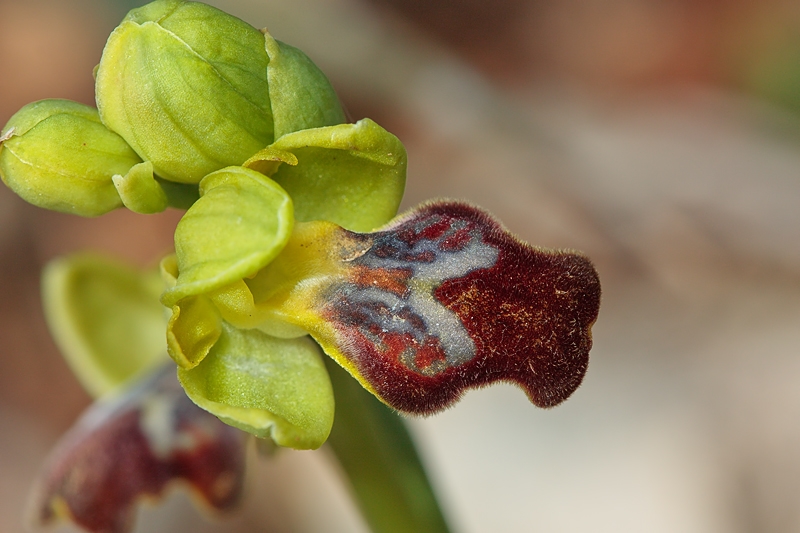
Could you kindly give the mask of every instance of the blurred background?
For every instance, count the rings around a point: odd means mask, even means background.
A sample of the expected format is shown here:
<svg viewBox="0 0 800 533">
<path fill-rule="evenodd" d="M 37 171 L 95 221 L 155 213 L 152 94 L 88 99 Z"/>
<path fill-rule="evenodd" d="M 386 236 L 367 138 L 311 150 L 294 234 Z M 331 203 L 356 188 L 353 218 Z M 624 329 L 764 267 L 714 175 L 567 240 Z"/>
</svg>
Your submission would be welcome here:
<svg viewBox="0 0 800 533">
<path fill-rule="evenodd" d="M 456 407 L 436 417 L 410 422 L 455 532 L 800 532 L 800 3 L 788 0 L 493 0 L 213 0 L 214 4 L 304 50 L 331 78 L 353 119 L 369 116 L 402 138 L 411 158 L 405 207 L 432 197 L 462 198 L 483 205 L 526 241 L 543 246 L 581 249 L 594 259 L 603 283 L 604 296 L 588 373 L 582 387 L 563 405 L 546 412 L 531 406 L 519 390 L 502 385 L 468 393 Z M 37 210 L 0 186 L 0 533 L 21 532 L 25 494 L 46 452 L 90 401 L 62 362 L 43 324 L 38 291 L 39 270 L 49 258 L 90 247 L 148 266 L 169 250 L 178 211 L 143 218 L 120 210 L 93 221 Z M 0 0 L 0 124 L 27 102 L 52 96 L 93 103 L 92 72 L 107 36 L 127 10 L 144 2 L 99 0 Z M 244 509 L 222 521 L 207 523 L 180 494 L 142 512 L 137 531 L 366 532 L 326 451 L 278 453 L 273 459 L 253 458 Z"/>
</svg>

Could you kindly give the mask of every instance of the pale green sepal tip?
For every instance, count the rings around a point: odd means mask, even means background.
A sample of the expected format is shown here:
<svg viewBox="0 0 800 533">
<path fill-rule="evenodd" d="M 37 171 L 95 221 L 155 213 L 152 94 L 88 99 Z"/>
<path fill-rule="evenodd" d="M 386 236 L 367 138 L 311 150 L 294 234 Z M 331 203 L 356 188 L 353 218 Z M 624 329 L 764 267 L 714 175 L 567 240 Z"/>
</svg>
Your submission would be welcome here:
<svg viewBox="0 0 800 533">
<path fill-rule="evenodd" d="M 68 114 L 74 117 L 96 122 L 100 122 L 97 110 L 84 104 L 64 99 L 45 99 L 27 104 L 12 116 L 0 135 L 4 140 L 13 136 L 22 136 L 45 119 L 57 114 Z M 13 127 L 13 133 L 8 133 Z"/>
<path fill-rule="evenodd" d="M 284 135 L 270 147 L 294 153 L 299 163 L 295 166 L 281 165 L 271 177 L 287 190 L 294 203 L 297 221 L 329 220 L 351 231 L 369 232 L 389 221 L 396 213 L 404 192 L 407 163 L 406 151 L 399 139 L 369 119 L 363 119 L 354 124 L 345 124 L 299 131 Z"/>
<path fill-rule="evenodd" d="M 256 171 L 240 167 L 229 167 L 206 176 L 200 184 L 201 198 L 187 211 L 176 228 L 175 241 L 178 271 L 177 284 L 163 293 L 162 303 L 170 308 L 184 297 L 212 291 L 254 274 L 272 260 L 288 242 L 294 224 L 292 199 L 278 184 Z"/>
<path fill-rule="evenodd" d="M 337 95 L 330 82 L 321 70 L 301 50 L 274 39 L 268 32 L 264 31 L 266 42 L 266 51 L 270 60 L 267 71 L 274 126 L 274 137 L 277 139 L 286 134 L 301 130 L 344 123 L 346 118 Z"/>
<path fill-rule="evenodd" d="M 124 176 L 116 175 L 112 177 L 112 181 L 125 207 L 134 212 L 141 214 L 152 214 L 162 212 L 167 208 L 169 203 L 166 193 L 154 177 L 152 163 L 147 161 L 133 166 Z"/>
<path fill-rule="evenodd" d="M 288 340 L 271 337 L 258 330 L 240 330 L 223 322 L 223 333 L 206 358 L 192 370 L 178 369 L 178 377 L 188 396 L 200 407 L 207 410 L 229 424 L 262 438 L 272 438 L 278 445 L 298 449 L 316 449 L 326 441 L 332 427 L 334 414 L 334 401 L 331 383 L 318 346 L 308 337 Z"/>
<path fill-rule="evenodd" d="M 123 205 L 112 182 L 112 175 L 126 173 L 142 160 L 121 137 L 104 126 L 94 108 L 67 100 L 50 99 L 28 104 L 15 114 L 3 130 L 0 151 L 0 176 L 5 184 L 27 202 L 42 208 L 89 217 L 102 215 Z"/>
<path fill-rule="evenodd" d="M 92 396 L 98 397 L 166 362 L 164 334 L 166 319 L 158 298 L 162 283 L 157 272 L 141 272 L 121 262 L 97 254 L 83 253 L 54 260 L 45 267 L 42 279 L 42 293 L 45 316 L 54 339 L 79 381 Z"/>
</svg>

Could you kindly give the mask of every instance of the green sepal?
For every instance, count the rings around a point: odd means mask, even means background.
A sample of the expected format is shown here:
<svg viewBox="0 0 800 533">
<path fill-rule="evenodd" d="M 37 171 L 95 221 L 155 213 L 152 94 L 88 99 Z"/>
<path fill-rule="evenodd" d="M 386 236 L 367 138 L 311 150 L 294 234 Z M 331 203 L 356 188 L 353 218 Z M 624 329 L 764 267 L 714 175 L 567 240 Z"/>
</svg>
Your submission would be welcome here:
<svg viewBox="0 0 800 533">
<path fill-rule="evenodd" d="M 190 369 L 195 367 L 205 358 L 220 336 L 222 331 L 221 320 L 215 307 L 209 298 L 203 295 L 185 297 L 172 307 L 172 314 L 167 327 L 167 347 L 169 356 L 182 368 Z"/>
<path fill-rule="evenodd" d="M 264 31 L 266 50 L 269 60 L 267 73 L 274 125 L 274 135 L 275 139 L 292 132 L 306 129 L 341 124 L 347 120 L 335 91 L 326 76 L 303 52 L 296 48 L 274 39 L 268 32 Z"/>
<path fill-rule="evenodd" d="M 162 297 L 162 303 L 170 308 L 184 297 L 212 291 L 254 274 L 273 259 L 285 245 L 292 231 L 293 221 L 292 200 L 284 190 L 273 181 L 258 172 L 241 167 L 229 167 L 208 175 L 200 184 L 201 197 L 185 214 L 177 226 L 175 236 L 178 276 L 176 285 L 166 290 Z"/>
<path fill-rule="evenodd" d="M 298 449 L 316 449 L 326 441 L 333 423 L 334 405 L 333 392 L 320 349 L 309 337 L 286 340 L 272 337 L 258 330 L 241 330 L 223 322 L 222 334 L 206 358 L 197 366 L 190 370 L 179 368 L 178 377 L 188 396 L 199 406 L 215 415 L 222 421 L 262 438 L 272 438 L 278 445 Z"/>
<path fill-rule="evenodd" d="M 198 183 L 206 174 L 227 166 L 239 164 L 274 139 L 267 75 L 268 60 L 262 33 L 237 18 L 202 3 L 158 0 L 130 12 L 109 37 L 96 73 L 96 99 L 103 122 L 125 139 L 143 159 L 152 161 L 156 174 L 165 179 L 183 183 Z"/>
<path fill-rule="evenodd" d="M 295 216 L 298 221 L 329 220 L 351 231 L 368 232 L 384 224 L 396 214 L 404 191 L 407 164 L 406 151 L 399 139 L 368 118 L 353 124 L 345 124 L 299 131 L 285 135 L 271 145 L 271 149 L 288 151 L 296 157 L 297 165 L 280 165 L 270 177 L 278 183 L 289 193 L 295 205 Z"/>
<path fill-rule="evenodd" d="M 112 177 L 112 181 L 125 207 L 134 212 L 141 214 L 150 214 L 162 212 L 167 208 L 169 202 L 166 194 L 153 175 L 153 167 L 151 162 L 147 161 L 133 166 L 125 175 L 116 175 Z"/>
<path fill-rule="evenodd" d="M 42 292 L 45 315 L 53 337 L 71 368 L 86 390 L 96 398 L 127 382 L 166 362 L 164 335 L 165 322 L 164 309 L 157 301 L 162 285 L 158 272 L 141 272 L 125 264 L 100 255 L 84 253 L 58 259 L 48 264 L 43 271 Z"/>
<path fill-rule="evenodd" d="M 35 102 L 23 107 L 11 118 L 0 136 L 0 177 L 4 183 L 27 202 L 42 208 L 89 217 L 100 215 L 123 206 L 112 181 L 112 176 L 125 174 L 142 160 L 121 137 L 104 126 L 94 108 L 73 101 L 52 99 Z"/>
<path fill-rule="evenodd" d="M 448 527 L 413 441 L 402 418 L 368 392 L 333 360 L 326 358 L 326 364 L 334 390 L 337 407 L 335 422 L 328 441 L 350 483 L 356 500 L 373 533 L 448 533 Z"/>
</svg>

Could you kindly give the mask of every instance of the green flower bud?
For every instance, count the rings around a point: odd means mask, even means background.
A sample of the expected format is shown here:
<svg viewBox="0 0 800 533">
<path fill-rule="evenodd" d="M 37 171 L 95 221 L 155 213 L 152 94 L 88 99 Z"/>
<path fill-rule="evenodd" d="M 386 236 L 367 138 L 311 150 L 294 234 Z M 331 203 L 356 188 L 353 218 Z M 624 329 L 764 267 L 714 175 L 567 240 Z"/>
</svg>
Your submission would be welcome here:
<svg viewBox="0 0 800 533">
<path fill-rule="evenodd" d="M 185 183 L 195 183 L 214 170 L 242 162 L 273 139 L 273 127 L 267 80 L 267 56 L 263 34 L 239 19 L 204 4 L 174 0 L 159 0 L 130 12 L 109 37 L 97 71 L 96 95 L 99 112 L 104 123 L 124 138 L 142 158 L 153 163 L 155 173 L 168 180 Z"/>
<path fill-rule="evenodd" d="M 108 127 L 123 137 L 143 159 L 151 162 L 158 177 L 175 182 L 196 184 L 206 175 L 224 167 L 239 165 L 283 134 L 302 129 L 334 125 L 345 121 L 344 113 L 328 80 L 302 52 L 277 41 L 231 15 L 204 4 L 179 0 L 158 0 L 130 12 L 109 38 L 96 74 L 96 99 L 101 118 Z"/>
<path fill-rule="evenodd" d="M 28 104 L 13 116 L 0 134 L 0 177 L 5 184 L 26 201 L 42 208 L 85 216 L 97 216 L 124 205 L 111 178 L 116 175 L 123 176 L 142 161 L 123 139 L 103 125 L 96 109 L 72 101 L 52 99 Z"/>
</svg>

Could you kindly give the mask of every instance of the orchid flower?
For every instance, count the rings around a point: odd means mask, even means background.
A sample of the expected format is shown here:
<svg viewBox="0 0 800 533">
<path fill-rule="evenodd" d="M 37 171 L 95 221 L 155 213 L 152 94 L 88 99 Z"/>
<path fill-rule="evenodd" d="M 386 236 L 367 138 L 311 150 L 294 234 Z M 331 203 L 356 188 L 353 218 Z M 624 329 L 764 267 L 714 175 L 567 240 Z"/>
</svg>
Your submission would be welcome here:
<svg viewBox="0 0 800 533">
<path fill-rule="evenodd" d="M 328 79 L 302 52 L 210 6 L 179 0 L 158 0 L 130 12 L 109 38 L 96 73 L 97 109 L 63 100 L 38 101 L 19 110 L 0 133 L 0 178 L 22 198 L 43 208 L 92 217 L 122 207 L 147 215 L 172 207 L 186 210 L 175 231 L 175 252 L 162 259 L 158 270 L 142 272 L 105 257 L 81 254 L 55 261 L 44 272 L 44 304 L 52 333 L 80 381 L 98 400 L 55 450 L 34 490 L 34 516 L 39 523 L 65 517 L 94 533 L 129 531 L 135 504 L 144 497 L 161 495 L 172 479 L 187 482 L 209 506 L 222 510 L 232 507 L 241 492 L 245 432 L 283 447 L 315 450 L 328 439 L 349 476 L 366 518 L 375 531 L 448 531 L 421 464 L 398 414 L 430 415 L 452 406 L 466 390 L 500 381 L 517 384 L 537 407 L 553 407 L 571 395 L 583 381 L 600 301 L 599 279 L 590 261 L 577 251 L 540 249 L 520 241 L 484 210 L 463 202 L 444 200 L 427 203 L 396 217 L 405 182 L 407 156 L 401 141 L 368 118 L 349 125 Z M 177 374 L 166 369 L 167 353 L 177 365 Z"/>
</svg>

